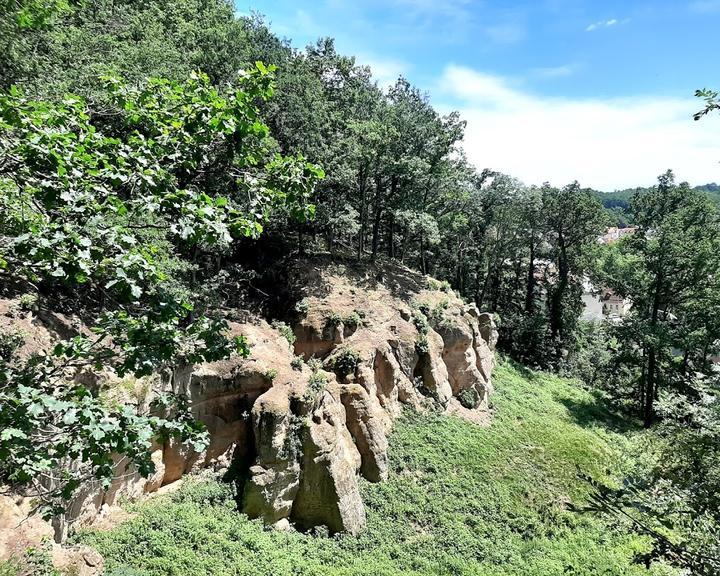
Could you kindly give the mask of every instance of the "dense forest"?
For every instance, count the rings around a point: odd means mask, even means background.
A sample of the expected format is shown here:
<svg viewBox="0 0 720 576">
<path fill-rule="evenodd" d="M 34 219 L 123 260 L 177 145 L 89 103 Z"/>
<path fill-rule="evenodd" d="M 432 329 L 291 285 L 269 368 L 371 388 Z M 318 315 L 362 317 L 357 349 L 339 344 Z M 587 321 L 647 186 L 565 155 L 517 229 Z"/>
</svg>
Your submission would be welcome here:
<svg viewBox="0 0 720 576">
<path fill-rule="evenodd" d="M 720 242 L 720 187 L 679 184 L 668 170 L 653 187 L 602 193 L 573 182 L 526 185 L 509 175 L 473 166 L 463 154 L 464 120 L 456 113 L 440 115 L 424 92 L 401 77 L 387 90 L 377 84 L 369 67 L 339 52 L 328 37 L 300 51 L 274 33 L 260 16 L 238 17 L 231 4 L 222 0 L 100 0 L 91 2 L 19 0 L 0 3 L 0 295 L 20 298 L 27 309 L 50 308 L 77 314 L 93 331 L 58 344 L 50 353 L 24 358 L 22 334 L 0 331 L 0 480 L 17 491 L 39 498 L 48 517 L 60 515 L 65 502 L 89 477 L 111 481 L 114 454 L 128 455 L 147 474 L 153 469 L 147 448 L 155 435 L 174 436 L 200 446 L 207 439 L 181 398 L 163 394 L 151 416 L 107 404 L 81 384 L 65 381 L 69 369 L 103 367 L 138 377 L 184 364 L 252 354 L 243 337 L 229 338 L 220 310 L 259 299 L 269 316 L 283 322 L 293 313 L 284 294 L 266 293 L 276 278 L 267 271 L 308 253 L 373 264 L 394 260 L 447 284 L 467 301 L 495 315 L 501 353 L 524 366 L 575 378 L 619 420 L 646 428 L 646 458 L 622 471 L 624 482 L 610 486 L 588 478 L 593 514 L 621 518 L 655 543 L 645 561 L 660 558 L 693 574 L 710 575 L 720 571 Z M 591 323 L 582 320 L 584 284 L 611 289 L 631 304 L 627 316 L 613 322 Z M 610 245 L 597 242 L 609 226 L 635 226 L 635 232 Z M 702 91 L 701 113 L 715 113 L 720 105 L 714 92 Z M 77 463 L 47 484 L 36 478 L 71 461 Z"/>
</svg>

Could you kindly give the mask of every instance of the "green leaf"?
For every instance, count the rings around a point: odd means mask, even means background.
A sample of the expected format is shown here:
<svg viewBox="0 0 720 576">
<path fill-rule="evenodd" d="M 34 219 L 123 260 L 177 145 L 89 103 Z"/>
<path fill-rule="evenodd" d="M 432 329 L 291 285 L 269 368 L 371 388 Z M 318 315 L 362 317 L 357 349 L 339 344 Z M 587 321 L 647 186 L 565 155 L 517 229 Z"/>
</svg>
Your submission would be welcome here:
<svg viewBox="0 0 720 576">
<path fill-rule="evenodd" d="M 11 438 L 26 439 L 27 435 L 22 431 L 18 429 L 14 428 L 8 428 L 0 431 L 0 440 L 5 441 L 13 439 Z"/>
<path fill-rule="evenodd" d="M 34 417 L 37 417 L 44 412 L 44 408 L 42 404 L 40 403 L 35 402 L 35 403 L 30 404 L 27 409 L 28 413 Z"/>
</svg>

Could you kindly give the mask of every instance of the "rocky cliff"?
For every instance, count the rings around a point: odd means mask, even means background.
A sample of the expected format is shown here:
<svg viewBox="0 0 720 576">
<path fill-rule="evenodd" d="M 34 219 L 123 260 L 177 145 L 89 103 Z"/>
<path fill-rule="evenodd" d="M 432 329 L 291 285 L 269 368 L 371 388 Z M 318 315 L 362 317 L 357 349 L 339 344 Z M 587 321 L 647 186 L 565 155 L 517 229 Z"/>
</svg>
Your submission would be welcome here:
<svg viewBox="0 0 720 576">
<path fill-rule="evenodd" d="M 117 479 L 107 492 L 90 485 L 74 501 L 68 517 L 85 522 L 98 518 L 121 497 L 137 498 L 172 484 L 193 470 L 211 467 L 237 482 L 243 511 L 279 528 L 325 525 L 332 531 L 359 532 L 365 523 L 365 513 L 358 486 L 358 476 L 380 483 L 388 474 L 387 437 L 405 405 L 421 411 L 433 407 L 483 423 L 487 419 L 496 332 L 491 316 L 463 303 L 454 293 L 437 282 L 398 265 L 378 267 L 346 266 L 317 258 L 297 263 L 288 273 L 284 322 L 269 323 L 258 314 L 230 312 L 232 332 L 245 335 L 253 348 L 250 357 L 179 369 L 170 377 L 120 383 L 106 375 L 103 388 L 136 395 L 138 403 L 147 402 L 158 389 L 169 389 L 187 396 L 195 416 L 207 426 L 211 441 L 206 451 L 200 454 L 174 442 L 157 445 L 152 457 L 157 471 L 144 480 L 122 461 L 117 463 Z M 2 323 L 34 333 L 31 339 L 39 347 L 59 336 L 47 320 L 13 315 L 6 301 Z"/>
</svg>

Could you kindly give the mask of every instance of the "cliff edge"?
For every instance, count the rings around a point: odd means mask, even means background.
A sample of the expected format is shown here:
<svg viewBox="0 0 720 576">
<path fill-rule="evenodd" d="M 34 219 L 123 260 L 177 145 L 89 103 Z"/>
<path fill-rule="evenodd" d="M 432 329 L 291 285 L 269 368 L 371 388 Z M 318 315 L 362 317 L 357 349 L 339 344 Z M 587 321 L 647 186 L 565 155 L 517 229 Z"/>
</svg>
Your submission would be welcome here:
<svg viewBox="0 0 720 576">
<path fill-rule="evenodd" d="M 89 524 L 105 516 L 121 497 L 137 498 L 175 483 L 190 472 L 211 467 L 237 483 L 241 511 L 281 529 L 326 525 L 331 532 L 359 532 L 365 524 L 365 511 L 358 487 L 359 475 L 372 482 L 382 482 L 388 475 L 388 435 L 405 405 L 417 410 L 433 409 L 453 413 L 481 424 L 489 422 L 488 406 L 497 333 L 492 316 L 464 303 L 449 287 L 398 264 L 373 265 L 340 263 L 321 257 L 298 260 L 286 272 L 284 317 L 270 322 L 257 312 L 226 311 L 232 333 L 245 335 L 251 346 L 251 357 L 185 367 L 169 375 L 157 375 L 146 380 L 120 380 L 110 374 L 92 375 L 100 392 L 146 407 L 156 392 L 170 390 L 186 396 L 194 416 L 206 425 L 211 442 L 202 454 L 174 441 L 157 442 L 152 456 L 156 471 L 148 478 L 141 478 L 130 465 L 118 460 L 116 479 L 107 491 L 88 483 L 75 497 L 66 513 L 67 521 Z M 0 302 L 0 328 L 20 330 L 37 349 L 49 346 L 60 337 L 82 329 L 74 319 L 58 315 L 17 313 L 11 300 Z"/>
</svg>

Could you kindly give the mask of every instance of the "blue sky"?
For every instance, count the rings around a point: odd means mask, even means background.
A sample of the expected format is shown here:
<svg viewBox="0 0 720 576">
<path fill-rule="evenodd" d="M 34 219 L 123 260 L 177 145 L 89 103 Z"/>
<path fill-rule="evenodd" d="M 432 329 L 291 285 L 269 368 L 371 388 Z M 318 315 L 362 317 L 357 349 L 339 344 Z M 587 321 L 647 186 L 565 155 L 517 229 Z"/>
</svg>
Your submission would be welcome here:
<svg viewBox="0 0 720 576">
<path fill-rule="evenodd" d="M 458 0 L 314 0 L 279 1 L 235 0 L 238 12 L 256 11 L 265 15 L 273 30 L 300 48 L 322 36 L 335 37 L 339 51 L 357 56 L 359 62 L 370 65 L 380 85 L 386 85 L 401 74 L 429 93 L 433 103 L 443 112 L 458 108 L 468 123 L 465 146 L 469 158 L 480 168 L 488 167 L 505 171 L 532 185 L 548 180 L 561 185 L 577 178 L 582 184 L 606 190 L 651 184 L 659 173 L 670 167 L 693 184 L 720 180 L 720 117 L 695 123 L 690 116 L 700 105 L 692 96 L 695 88 L 720 86 L 716 35 L 720 21 L 720 0 L 629 1 L 539 0 L 521 2 Z"/>
</svg>

